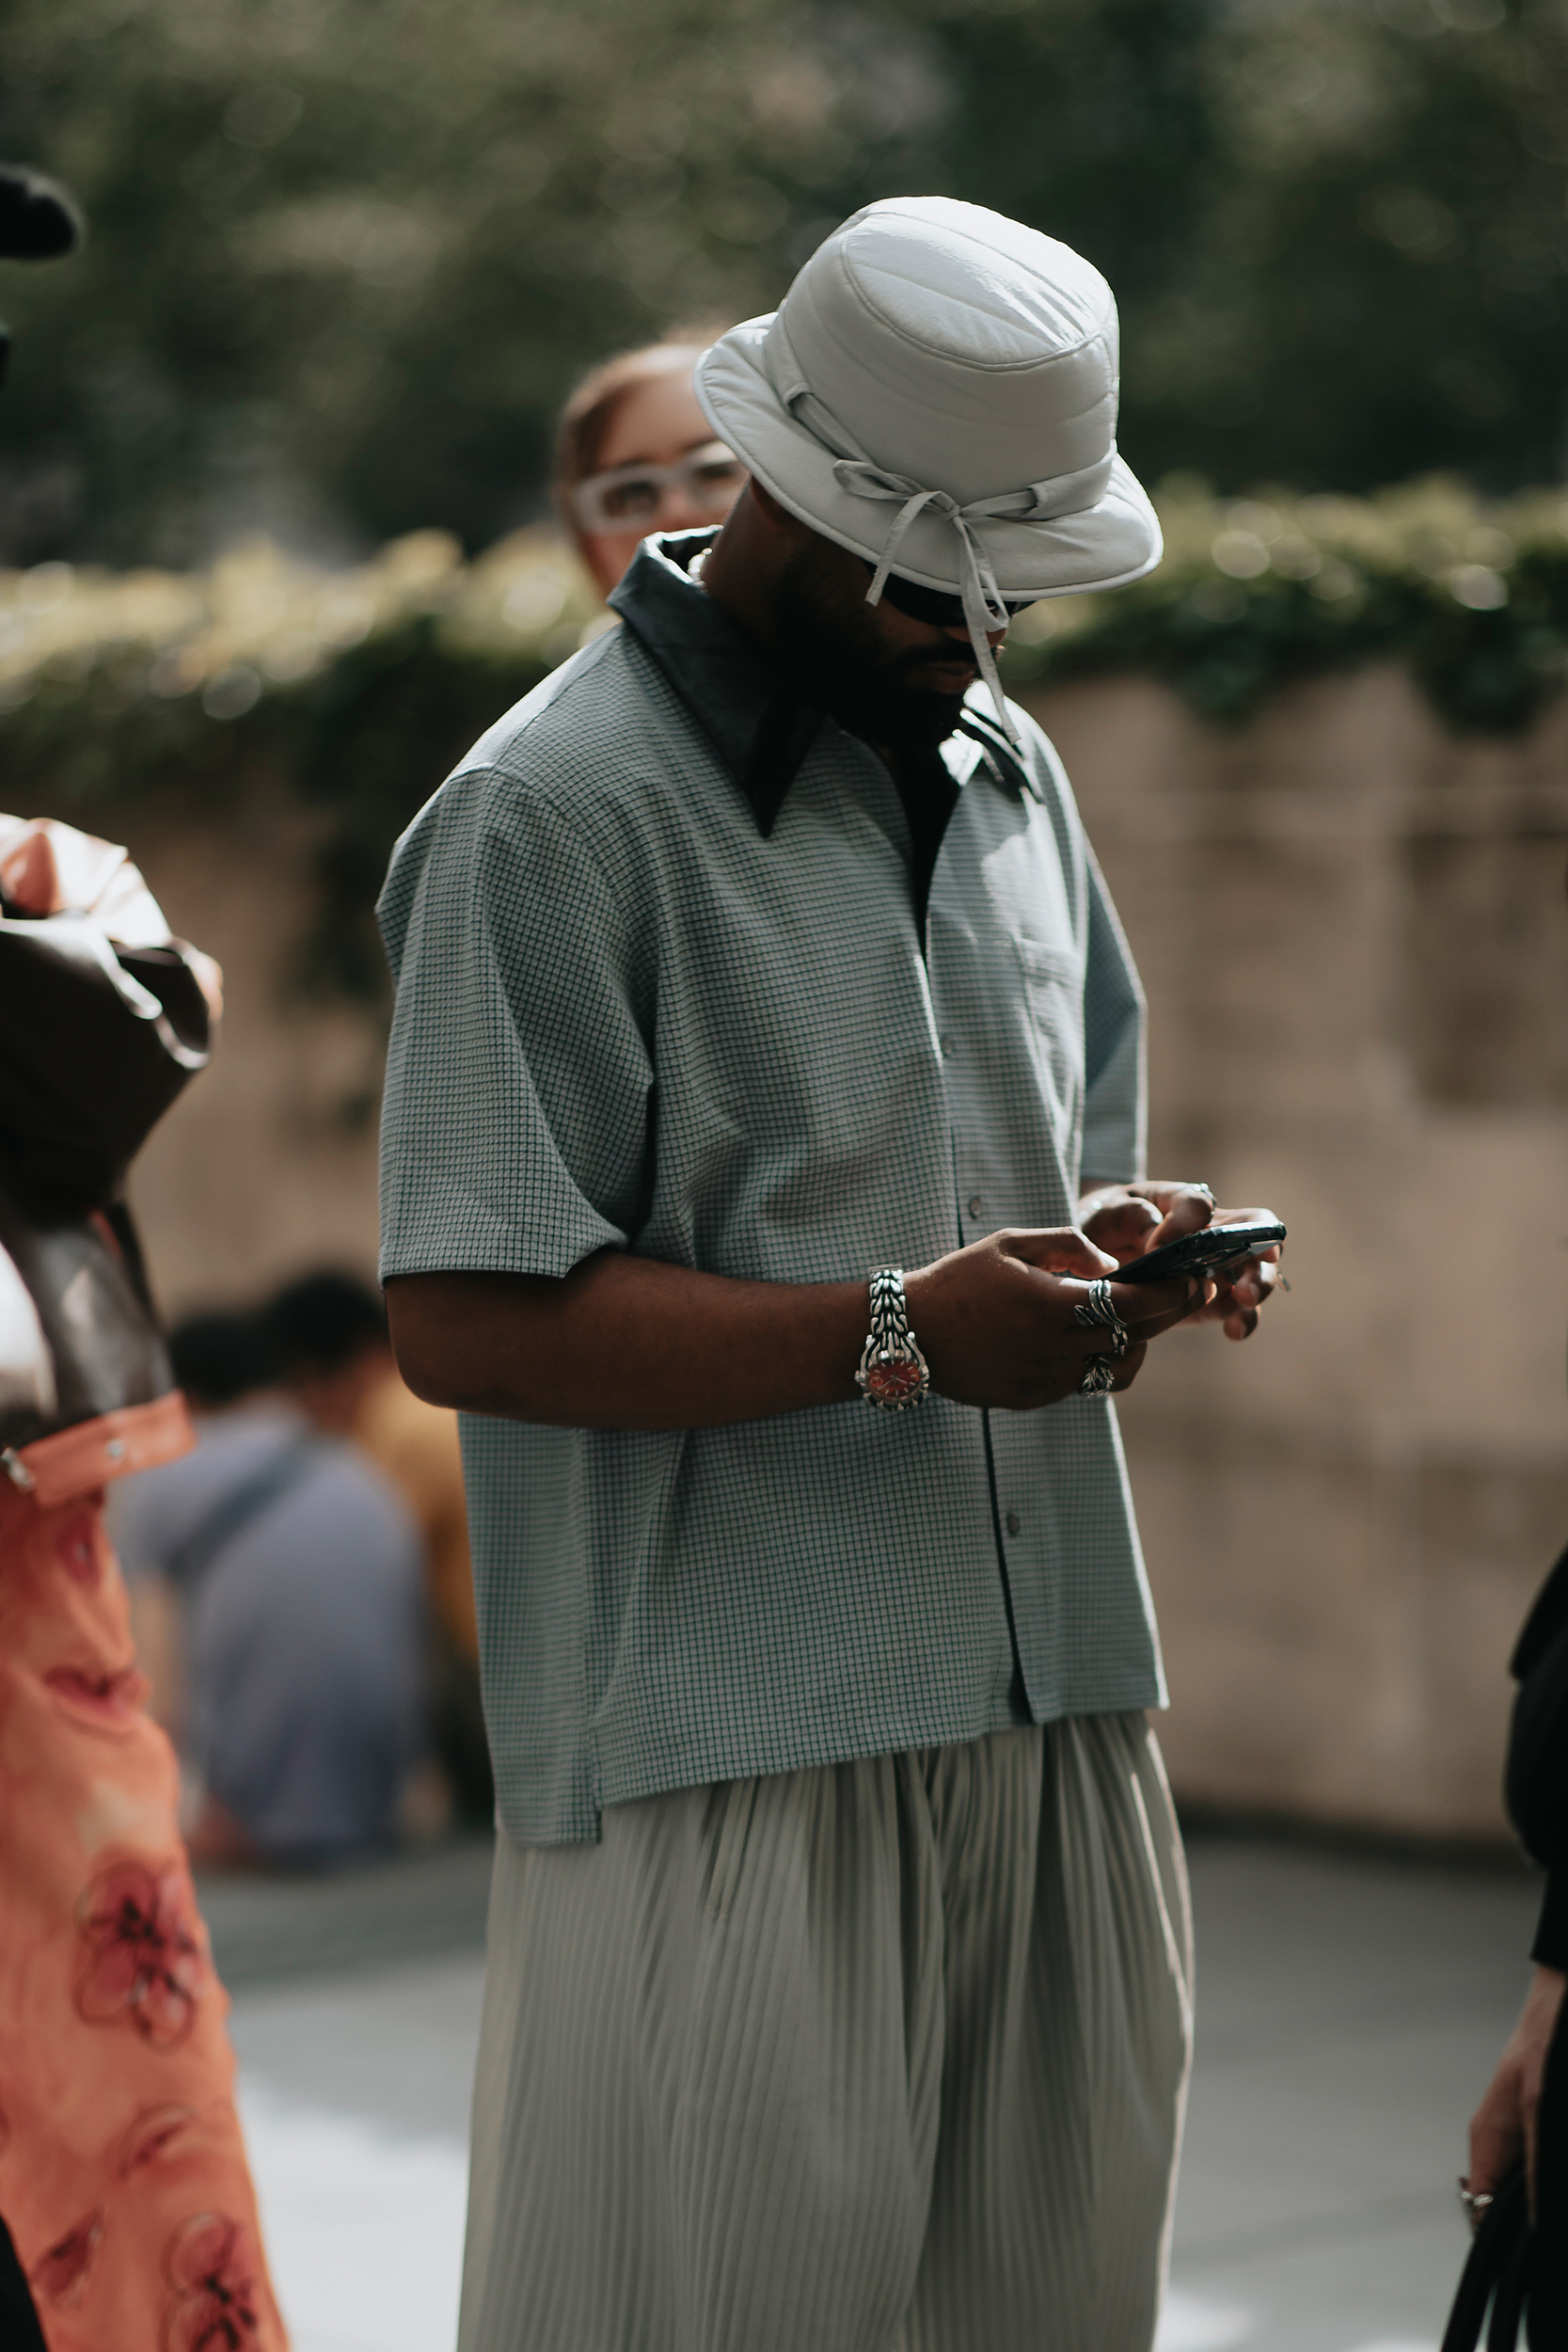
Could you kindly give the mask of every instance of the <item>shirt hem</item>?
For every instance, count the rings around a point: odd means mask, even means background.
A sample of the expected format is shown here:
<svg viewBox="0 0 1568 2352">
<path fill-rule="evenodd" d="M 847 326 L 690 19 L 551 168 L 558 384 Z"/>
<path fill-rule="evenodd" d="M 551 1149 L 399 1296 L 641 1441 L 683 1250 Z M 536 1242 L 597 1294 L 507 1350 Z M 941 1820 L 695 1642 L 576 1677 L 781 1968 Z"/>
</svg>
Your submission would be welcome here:
<svg viewBox="0 0 1568 2352">
<path fill-rule="evenodd" d="M 689 1745 L 655 1762 L 607 1759 L 601 1745 L 593 1780 L 597 1801 L 590 1813 L 576 1804 L 542 1820 L 502 1788 L 499 1795 L 498 1820 L 513 1843 L 520 1847 L 597 1843 L 602 1811 L 686 1788 L 813 1769 L 937 1747 L 958 1746 L 999 1731 L 1030 1728 L 1006 1702 L 973 1718 L 945 1719 L 819 1738 L 716 1743 L 711 1746 Z M 1107 1715 L 1163 1708 L 1166 1702 L 1159 1675 L 1148 1673 L 1032 1710 L 1032 1724 L 1047 1724 L 1071 1716 Z"/>
</svg>

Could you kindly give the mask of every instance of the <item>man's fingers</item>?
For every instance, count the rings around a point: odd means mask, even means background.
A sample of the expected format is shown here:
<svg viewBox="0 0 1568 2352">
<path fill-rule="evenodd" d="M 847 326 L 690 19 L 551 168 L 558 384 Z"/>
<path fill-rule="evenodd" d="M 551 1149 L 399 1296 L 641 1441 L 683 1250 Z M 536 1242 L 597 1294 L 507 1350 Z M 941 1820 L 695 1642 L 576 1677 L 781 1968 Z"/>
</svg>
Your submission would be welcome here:
<svg viewBox="0 0 1568 2352">
<path fill-rule="evenodd" d="M 1121 1322 L 1130 1328 L 1135 1327 L 1139 1341 L 1144 1343 L 1186 1319 L 1195 1308 L 1202 1305 L 1212 1287 L 1196 1277 L 1183 1277 L 1159 1283 L 1125 1284 L 1117 1282 L 1113 1276 L 1109 1282 L 1111 1303 Z M 1111 1327 L 1097 1321 L 1085 1328 L 1085 1354 L 1103 1354 L 1116 1352 Z M 1090 1295 L 1086 1282 L 1080 1291 L 1076 1282 L 1070 1280 L 1066 1284 L 1077 1306 L 1085 1303 Z"/>
<path fill-rule="evenodd" d="M 1528 2208 L 1532 2221 L 1537 2218 L 1536 2181 L 1537 2177 L 1537 2127 L 1538 2114 L 1537 2102 L 1532 2098 L 1526 2101 L 1524 2110 L 1524 2137 Z"/>
<path fill-rule="evenodd" d="M 1119 1261 L 1101 1248 L 1077 1228 L 1013 1232 L 998 1236 L 1006 1252 L 1043 1271 L 1086 1279 L 1116 1274 Z"/>
<path fill-rule="evenodd" d="M 1484 2108 L 1473 2119 L 1469 2135 L 1469 2169 L 1466 2182 L 1472 2195 L 1494 2194 L 1498 2185 L 1521 2155 L 1523 2143 L 1520 2132 L 1501 2127 Z"/>
<path fill-rule="evenodd" d="M 1098 1245 L 1111 1250 L 1121 1263 L 1143 1253 L 1147 1241 L 1162 1222 L 1159 1211 L 1152 1202 L 1131 1197 L 1099 1205 L 1084 1219 L 1085 1231 L 1091 1227 Z"/>
<path fill-rule="evenodd" d="M 1137 1327 L 1140 1338 L 1148 1339 L 1186 1319 L 1196 1307 L 1203 1305 L 1207 1287 L 1199 1278 L 1186 1277 L 1157 1283 L 1125 1284 L 1111 1280 L 1111 1299 L 1123 1323 Z"/>
<path fill-rule="evenodd" d="M 1237 1306 L 1259 1306 L 1277 1283 L 1280 1245 L 1275 1243 L 1249 1255 L 1247 1259 L 1234 1268 L 1229 1286 L 1238 1289 Z M 1262 1205 L 1242 1209 L 1224 1208 L 1216 1212 L 1214 1222 L 1218 1225 L 1280 1222 L 1270 1209 Z M 1225 1275 L 1219 1276 L 1224 1286 Z"/>
<path fill-rule="evenodd" d="M 1238 1265 L 1223 1273 L 1220 1278 L 1222 1288 L 1228 1288 L 1234 1293 L 1239 1305 L 1259 1305 L 1274 1282 L 1275 1267 L 1254 1257 L 1249 1257 Z"/>
<path fill-rule="evenodd" d="M 1260 1308 L 1274 1293 L 1277 1282 L 1277 1268 L 1272 1264 L 1250 1263 L 1227 1281 L 1223 1275 L 1216 1278 L 1216 1295 L 1205 1319 L 1220 1321 L 1227 1337 L 1238 1340 L 1247 1338 L 1258 1327 Z"/>
<path fill-rule="evenodd" d="M 1492 2194 L 1524 2153 L 1526 2134 L 1530 2118 L 1519 2064 L 1510 2044 L 1470 2122 L 1468 2186 L 1472 2194 Z"/>
<path fill-rule="evenodd" d="M 1273 1245 L 1228 1268 L 1214 1268 L 1210 1279 L 1215 1283 L 1215 1297 L 1204 1315 L 1204 1321 L 1219 1321 L 1227 1338 L 1238 1341 L 1247 1338 L 1257 1329 L 1259 1311 L 1280 1283 L 1279 1245 Z M 1241 1212 L 1222 1210 L 1215 1223 L 1275 1221 L 1266 1208 Z"/>
<path fill-rule="evenodd" d="M 1213 1199 L 1207 1187 L 1195 1183 L 1181 1185 L 1173 1192 L 1162 1185 L 1163 1219 L 1148 1235 L 1144 1248 L 1148 1250 L 1161 1247 L 1183 1235 L 1202 1229 L 1210 1223 L 1215 1213 Z"/>
</svg>

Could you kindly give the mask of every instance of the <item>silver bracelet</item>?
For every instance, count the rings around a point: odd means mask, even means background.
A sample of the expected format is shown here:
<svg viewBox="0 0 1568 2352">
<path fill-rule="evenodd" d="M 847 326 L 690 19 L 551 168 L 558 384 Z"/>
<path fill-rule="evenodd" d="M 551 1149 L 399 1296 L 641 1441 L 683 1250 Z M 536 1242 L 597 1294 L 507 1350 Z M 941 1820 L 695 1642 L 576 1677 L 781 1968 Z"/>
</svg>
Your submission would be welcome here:
<svg viewBox="0 0 1568 2352">
<path fill-rule="evenodd" d="M 905 1410 L 922 1404 L 930 1391 L 929 1368 L 910 1326 L 901 1269 L 878 1268 L 869 1277 L 870 1330 L 854 1377 L 867 1403 L 886 1410 Z"/>
</svg>

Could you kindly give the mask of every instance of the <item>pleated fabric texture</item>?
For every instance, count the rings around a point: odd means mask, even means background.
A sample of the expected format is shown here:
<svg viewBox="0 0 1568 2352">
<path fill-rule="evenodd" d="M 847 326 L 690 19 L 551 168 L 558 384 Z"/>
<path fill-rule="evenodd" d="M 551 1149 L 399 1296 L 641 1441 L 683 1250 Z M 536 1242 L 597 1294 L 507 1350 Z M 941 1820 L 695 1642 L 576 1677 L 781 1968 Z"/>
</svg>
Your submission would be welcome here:
<svg viewBox="0 0 1568 2352">
<path fill-rule="evenodd" d="M 458 2352 L 1148 2352 L 1158 2315 L 1190 2058 L 1192 1955 L 1184 1864 L 1157 1746 L 1141 1713 L 1072 1718 L 953 1746 L 674 1792 L 607 1810 L 598 1847 L 497 1848 Z"/>
</svg>

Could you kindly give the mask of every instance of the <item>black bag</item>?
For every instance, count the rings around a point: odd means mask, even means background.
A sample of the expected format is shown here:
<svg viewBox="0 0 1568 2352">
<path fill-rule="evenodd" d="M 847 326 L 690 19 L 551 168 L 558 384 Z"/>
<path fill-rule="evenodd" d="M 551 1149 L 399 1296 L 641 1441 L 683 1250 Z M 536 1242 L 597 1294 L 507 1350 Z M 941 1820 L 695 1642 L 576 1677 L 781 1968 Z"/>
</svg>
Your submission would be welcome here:
<svg viewBox="0 0 1568 2352">
<path fill-rule="evenodd" d="M 1515 2352 L 1528 2289 L 1535 2237 L 1529 2223 L 1523 2169 L 1512 2172 L 1497 2189 L 1478 2228 L 1442 2341 L 1441 2352 L 1479 2352 L 1485 2326 L 1485 2352 Z"/>
<path fill-rule="evenodd" d="M 154 1124 L 209 1057 L 209 1009 L 183 947 L 118 948 L 62 918 L 31 922 L 12 916 L 0 929 L 0 1152 L 14 1181 L 82 1209 L 116 1196 L 130 1162 Z M 126 1000 L 133 983 L 147 1009 Z M 101 954 L 87 954 L 82 934 Z"/>
<path fill-rule="evenodd" d="M 12 1322 L 14 1378 L 0 1407 L 0 1450 L 15 1450 L 112 1411 L 150 1404 L 175 1388 L 121 1190 L 128 1164 L 151 1128 L 210 1057 L 212 1012 L 200 978 L 201 958 L 179 942 L 128 946 L 108 935 L 115 914 L 28 914 L 0 891 L 0 1278 L 28 1293 L 41 1333 Z M 90 895 L 109 882 L 131 891 L 132 928 L 150 934 L 163 919 L 120 850 L 58 826 L 50 850 L 57 884 Z"/>
</svg>

